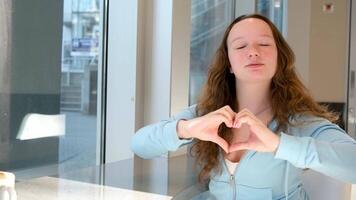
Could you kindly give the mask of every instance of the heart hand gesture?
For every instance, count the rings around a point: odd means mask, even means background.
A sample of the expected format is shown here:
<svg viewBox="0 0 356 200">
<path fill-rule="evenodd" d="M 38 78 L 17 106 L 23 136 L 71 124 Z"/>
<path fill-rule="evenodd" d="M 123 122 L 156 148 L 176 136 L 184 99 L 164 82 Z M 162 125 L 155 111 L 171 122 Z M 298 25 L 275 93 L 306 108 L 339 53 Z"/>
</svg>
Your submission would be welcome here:
<svg viewBox="0 0 356 200">
<path fill-rule="evenodd" d="M 243 142 L 235 143 L 231 144 L 229 148 L 229 152 L 240 150 L 252 150 L 262 152 L 274 152 L 278 148 L 280 137 L 274 133 L 259 119 L 252 113 L 248 109 L 243 109 L 235 116 L 234 121 L 233 128 L 240 128 L 243 124 L 247 124 L 249 128 L 250 133 L 247 141 Z"/>
<path fill-rule="evenodd" d="M 227 153 L 240 150 L 253 150 L 261 152 L 274 152 L 278 148 L 280 137 L 274 133 L 259 119 L 252 113 L 249 110 L 245 109 L 236 114 L 229 106 L 224 106 L 224 107 L 200 117 L 189 120 L 183 120 L 179 121 L 177 130 L 179 138 L 196 138 L 203 141 L 210 141 L 217 144 Z M 218 128 L 223 123 L 230 128 L 240 128 L 244 124 L 248 125 L 250 134 L 247 141 L 243 142 L 233 143 L 230 145 L 222 138 L 218 134 Z"/>
</svg>

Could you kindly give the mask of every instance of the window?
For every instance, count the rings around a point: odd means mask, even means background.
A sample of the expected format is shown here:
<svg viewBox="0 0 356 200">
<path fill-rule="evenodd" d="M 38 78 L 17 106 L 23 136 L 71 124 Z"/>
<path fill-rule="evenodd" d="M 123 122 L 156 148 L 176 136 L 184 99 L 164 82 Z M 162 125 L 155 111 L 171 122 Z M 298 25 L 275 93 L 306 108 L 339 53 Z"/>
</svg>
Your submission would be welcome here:
<svg viewBox="0 0 356 200">
<path fill-rule="evenodd" d="M 234 18 L 234 4 L 233 0 L 192 0 L 191 19 L 192 26 L 190 56 L 191 61 L 190 64 L 190 91 L 189 104 L 191 105 L 197 102 L 198 97 L 205 81 L 209 65 L 216 50 L 221 41 L 224 32 L 226 28 Z"/>
<path fill-rule="evenodd" d="M 282 32 L 283 28 L 283 16 L 284 0 L 256 0 L 255 8 L 256 12 L 268 18 L 272 21 L 274 22 L 274 23 L 281 32 Z"/>
<path fill-rule="evenodd" d="M 99 38 L 102 29 L 100 24 L 101 2 L 97 0 L 32 1 L 17 1 L 5 0 L 0 3 L 0 12 L 9 14 L 7 18 L 1 18 L 0 25 L 2 31 L 6 27 L 10 27 L 7 35 L 6 49 L 10 49 L 7 53 L 7 62 L 1 64 L 3 71 L 8 79 L 7 86 L 1 93 L 0 109 L 2 117 L 0 121 L 2 128 L 0 132 L 0 170 L 14 171 L 19 179 L 39 176 L 56 174 L 60 176 L 61 172 L 78 169 L 98 164 L 100 155 L 100 136 L 98 118 L 99 117 L 97 99 L 100 95 L 98 91 L 98 71 L 102 70 L 98 60 L 100 43 Z"/>
</svg>

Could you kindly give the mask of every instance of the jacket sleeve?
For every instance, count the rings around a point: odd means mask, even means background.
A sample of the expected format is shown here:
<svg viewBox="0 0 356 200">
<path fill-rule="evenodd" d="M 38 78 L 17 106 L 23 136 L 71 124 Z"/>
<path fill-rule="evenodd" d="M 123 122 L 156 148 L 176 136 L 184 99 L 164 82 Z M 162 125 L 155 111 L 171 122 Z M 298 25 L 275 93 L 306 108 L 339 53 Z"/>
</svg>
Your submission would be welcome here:
<svg viewBox="0 0 356 200">
<path fill-rule="evenodd" d="M 134 153 L 143 158 L 148 159 L 156 157 L 165 154 L 169 151 L 175 151 L 180 147 L 186 144 L 191 143 L 193 139 L 179 139 L 176 128 L 178 121 L 182 119 L 191 119 L 196 117 L 195 111 L 197 106 L 193 105 L 183 111 L 177 115 L 167 120 L 163 120 L 157 123 L 146 126 L 137 131 L 133 137 L 131 141 L 131 148 Z"/>
<path fill-rule="evenodd" d="M 340 128 L 336 125 L 325 121 L 313 125 L 312 130 L 308 129 L 311 134 L 303 137 L 281 133 L 280 144 L 275 154 L 275 158 L 287 160 L 288 161 L 295 166 L 299 168 L 308 168 L 334 178 L 349 182 L 356 183 L 356 141 L 350 137 Z"/>
</svg>

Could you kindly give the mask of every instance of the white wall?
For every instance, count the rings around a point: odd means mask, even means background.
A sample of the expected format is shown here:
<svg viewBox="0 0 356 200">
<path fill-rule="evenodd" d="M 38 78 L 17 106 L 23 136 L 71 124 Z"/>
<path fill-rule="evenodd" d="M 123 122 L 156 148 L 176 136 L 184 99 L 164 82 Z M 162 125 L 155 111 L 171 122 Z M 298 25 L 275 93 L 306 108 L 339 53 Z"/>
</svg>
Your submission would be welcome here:
<svg viewBox="0 0 356 200">
<path fill-rule="evenodd" d="M 287 14 L 287 33 L 286 40 L 293 50 L 296 56 L 296 67 L 299 74 L 304 84 L 308 87 L 309 81 L 309 46 L 310 24 L 310 13 L 311 11 L 310 0 L 299 0 L 297 1 L 288 1 Z"/>
<path fill-rule="evenodd" d="M 322 9 L 325 1 L 321 0 L 300 0 L 296 1 L 288 1 L 288 31 L 287 40 L 296 54 L 296 67 L 299 74 L 305 85 L 310 89 L 312 94 L 317 101 L 332 102 L 346 102 L 346 96 L 347 55 L 348 14 L 347 0 L 342 0 L 333 2 L 335 8 L 333 13 L 324 13 Z"/>
<path fill-rule="evenodd" d="M 136 87 L 137 41 L 137 1 L 116 0 L 110 2 L 109 13 L 108 48 L 107 89 L 106 134 L 106 162 L 113 162 L 134 157 L 130 148 L 130 140 L 135 131 L 135 101 Z"/>
<path fill-rule="evenodd" d="M 142 59 L 143 75 L 143 100 L 144 104 L 143 109 L 144 116 L 142 126 L 160 121 L 167 118 L 188 106 L 189 92 L 189 73 L 190 31 L 190 0 L 146 0 L 142 0 L 144 7 L 142 17 L 142 30 L 143 34 L 141 42 L 142 47 L 140 59 Z M 145 164 L 145 168 L 139 168 L 138 170 L 149 172 L 150 176 L 148 181 L 161 184 L 151 184 L 152 187 L 159 185 L 168 187 L 149 188 L 149 191 L 155 191 L 159 193 L 166 193 L 169 185 L 168 178 L 169 169 L 168 156 L 165 159 L 153 160 L 149 163 L 140 163 L 139 159 L 135 159 L 135 165 Z"/>
<path fill-rule="evenodd" d="M 166 118 L 170 116 L 170 100 L 171 56 L 172 42 L 171 38 L 172 34 L 172 0 L 147 0 L 145 3 L 146 12 L 145 17 L 145 39 L 144 78 L 144 124 L 150 124 Z"/>
<path fill-rule="evenodd" d="M 156 122 L 169 117 L 175 113 L 188 106 L 189 86 L 189 67 L 190 37 L 190 0 L 145 0 L 143 36 L 143 52 L 144 93 L 144 124 L 148 124 Z"/>
<path fill-rule="evenodd" d="M 323 0 L 313 0 L 311 4 L 310 28 L 309 69 L 309 87 L 317 100 L 323 102 L 346 102 L 347 65 L 348 53 L 348 12 L 349 8 L 347 5 L 348 0 L 342 0 L 334 1 L 334 12 L 330 13 L 325 13 L 322 8 L 325 1 Z"/>
<path fill-rule="evenodd" d="M 185 108 L 189 105 L 189 81 L 190 59 L 190 45 L 191 23 L 191 0 L 174 0 L 173 3 L 172 31 L 171 69 L 172 73 L 171 80 L 171 99 L 170 114 L 173 115 Z"/>
</svg>

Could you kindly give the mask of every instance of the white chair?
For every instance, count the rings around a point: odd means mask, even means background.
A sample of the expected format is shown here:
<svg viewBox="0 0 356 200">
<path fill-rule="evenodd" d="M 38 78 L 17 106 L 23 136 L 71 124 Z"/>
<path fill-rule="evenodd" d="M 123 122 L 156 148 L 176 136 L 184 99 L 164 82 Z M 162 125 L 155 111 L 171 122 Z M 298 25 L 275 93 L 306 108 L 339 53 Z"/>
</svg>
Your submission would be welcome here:
<svg viewBox="0 0 356 200">
<path fill-rule="evenodd" d="M 350 200 L 351 198 L 351 184 L 340 181 L 311 170 L 308 170 L 304 172 L 302 179 L 304 186 L 304 188 L 308 194 L 311 200 Z"/>
</svg>

